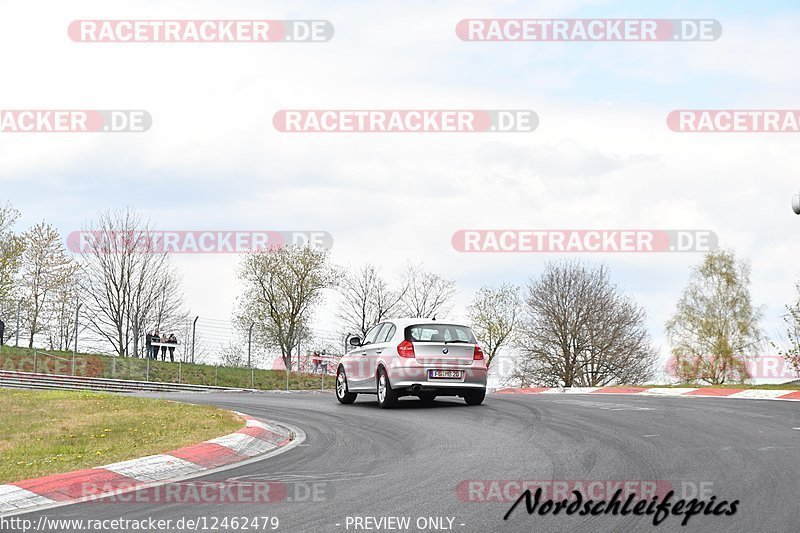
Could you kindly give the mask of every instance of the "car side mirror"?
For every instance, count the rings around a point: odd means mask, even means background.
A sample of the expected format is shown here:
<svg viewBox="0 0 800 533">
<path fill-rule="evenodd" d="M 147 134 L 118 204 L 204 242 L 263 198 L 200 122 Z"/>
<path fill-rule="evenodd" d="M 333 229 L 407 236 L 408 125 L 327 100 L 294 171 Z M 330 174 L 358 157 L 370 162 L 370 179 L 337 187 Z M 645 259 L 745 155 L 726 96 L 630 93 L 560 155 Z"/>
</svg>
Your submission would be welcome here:
<svg viewBox="0 0 800 533">
<path fill-rule="evenodd" d="M 358 347 L 362 345 L 362 343 L 361 338 L 357 336 L 352 336 L 354 337 L 350 337 L 349 341 L 348 341 L 350 345 L 354 347 Z"/>
<path fill-rule="evenodd" d="M 795 214 L 796 214 L 800 215 L 800 194 L 797 194 L 793 196 L 792 201 L 792 208 Z"/>
</svg>

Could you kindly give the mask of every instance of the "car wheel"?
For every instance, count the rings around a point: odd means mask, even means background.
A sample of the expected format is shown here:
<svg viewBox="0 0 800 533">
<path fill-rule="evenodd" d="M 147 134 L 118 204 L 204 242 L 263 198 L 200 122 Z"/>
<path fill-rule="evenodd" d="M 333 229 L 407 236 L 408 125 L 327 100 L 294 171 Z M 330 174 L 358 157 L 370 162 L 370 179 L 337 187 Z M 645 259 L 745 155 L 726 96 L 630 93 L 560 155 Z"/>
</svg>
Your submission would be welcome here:
<svg viewBox="0 0 800 533">
<path fill-rule="evenodd" d="M 378 373 L 376 383 L 377 388 L 378 404 L 380 408 L 387 409 L 395 407 L 398 400 L 398 394 L 392 389 L 385 369 L 381 368 Z"/>
<path fill-rule="evenodd" d="M 482 391 L 469 392 L 464 395 L 464 399 L 467 405 L 473 406 L 480 405 L 484 401 L 486 392 L 485 390 L 480 390 Z"/>
<path fill-rule="evenodd" d="M 430 403 L 434 401 L 437 396 L 433 393 L 428 392 L 426 393 L 420 393 L 418 396 L 420 400 L 424 403 Z"/>
<path fill-rule="evenodd" d="M 346 376 L 343 368 L 339 368 L 337 372 L 336 385 L 336 396 L 338 401 L 343 404 L 351 404 L 357 399 L 357 393 L 349 393 Z"/>
</svg>

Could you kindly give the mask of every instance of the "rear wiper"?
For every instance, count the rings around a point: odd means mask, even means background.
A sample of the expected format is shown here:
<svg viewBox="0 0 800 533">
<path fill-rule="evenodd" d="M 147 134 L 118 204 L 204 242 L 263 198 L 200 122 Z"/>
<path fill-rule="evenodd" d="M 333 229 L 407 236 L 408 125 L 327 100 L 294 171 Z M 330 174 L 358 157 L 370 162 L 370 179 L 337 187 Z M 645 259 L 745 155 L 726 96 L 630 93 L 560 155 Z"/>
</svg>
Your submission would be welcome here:
<svg viewBox="0 0 800 533">
<path fill-rule="evenodd" d="M 453 340 L 449 341 L 444 341 L 444 344 L 455 343 L 462 343 L 473 344 L 469 341 L 459 340 Z"/>
</svg>

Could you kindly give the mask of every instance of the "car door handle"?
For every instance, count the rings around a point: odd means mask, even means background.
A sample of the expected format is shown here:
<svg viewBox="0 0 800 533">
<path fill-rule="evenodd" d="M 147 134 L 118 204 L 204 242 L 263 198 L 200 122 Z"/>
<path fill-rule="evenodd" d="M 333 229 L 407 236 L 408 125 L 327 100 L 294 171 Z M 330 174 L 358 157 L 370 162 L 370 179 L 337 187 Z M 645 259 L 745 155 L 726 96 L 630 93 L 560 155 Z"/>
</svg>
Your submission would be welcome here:
<svg viewBox="0 0 800 533">
<path fill-rule="evenodd" d="M 378 355 L 380 355 L 381 354 L 383 350 L 377 350 L 376 353 Z"/>
<path fill-rule="evenodd" d="M 367 354 L 367 352 L 365 351 L 360 354 L 362 356 L 366 356 Z"/>
</svg>

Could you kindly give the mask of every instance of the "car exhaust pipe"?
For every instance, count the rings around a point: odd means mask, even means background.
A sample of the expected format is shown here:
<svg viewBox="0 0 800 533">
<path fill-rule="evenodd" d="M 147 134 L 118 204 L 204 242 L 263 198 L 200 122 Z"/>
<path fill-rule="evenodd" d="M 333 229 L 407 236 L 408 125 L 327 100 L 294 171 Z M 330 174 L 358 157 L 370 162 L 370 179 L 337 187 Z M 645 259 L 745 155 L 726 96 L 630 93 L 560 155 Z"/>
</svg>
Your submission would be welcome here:
<svg viewBox="0 0 800 533">
<path fill-rule="evenodd" d="M 417 392 L 422 390 L 422 388 L 420 384 L 416 384 L 411 387 L 411 390 Z"/>
</svg>

